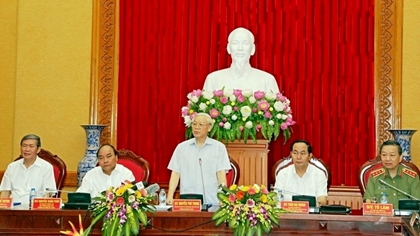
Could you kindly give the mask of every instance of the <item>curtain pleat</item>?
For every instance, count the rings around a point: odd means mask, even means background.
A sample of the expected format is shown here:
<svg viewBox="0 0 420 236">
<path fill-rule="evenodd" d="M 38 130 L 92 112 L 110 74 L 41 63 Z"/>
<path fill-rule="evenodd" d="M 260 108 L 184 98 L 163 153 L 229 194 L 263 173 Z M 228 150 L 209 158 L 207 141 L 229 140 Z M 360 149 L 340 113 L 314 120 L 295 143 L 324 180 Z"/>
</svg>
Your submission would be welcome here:
<svg viewBox="0 0 420 236">
<path fill-rule="evenodd" d="M 357 185 L 359 167 L 367 160 L 375 156 L 374 77 L 374 0 L 214 0 L 210 1 L 192 0 L 170 0 L 148 1 L 120 0 L 120 40 L 117 139 L 117 147 L 131 150 L 147 159 L 151 165 L 151 182 L 168 182 L 170 174 L 166 167 L 177 144 L 185 140 L 185 129 L 181 115 L 181 107 L 187 104 L 186 95 L 194 89 L 201 89 L 208 73 L 228 67 L 232 61 L 226 51 L 228 34 L 236 27 L 246 27 L 255 35 L 256 53 L 251 59 L 251 65 L 274 75 L 282 92 L 290 99 L 294 118 L 298 122 L 294 126 L 291 140 L 285 143 L 283 137 L 271 143 L 268 162 L 270 167 L 279 159 L 289 155 L 290 142 L 297 139 L 305 139 L 312 143 L 314 156 L 322 158 L 331 168 L 332 184 Z"/>
</svg>

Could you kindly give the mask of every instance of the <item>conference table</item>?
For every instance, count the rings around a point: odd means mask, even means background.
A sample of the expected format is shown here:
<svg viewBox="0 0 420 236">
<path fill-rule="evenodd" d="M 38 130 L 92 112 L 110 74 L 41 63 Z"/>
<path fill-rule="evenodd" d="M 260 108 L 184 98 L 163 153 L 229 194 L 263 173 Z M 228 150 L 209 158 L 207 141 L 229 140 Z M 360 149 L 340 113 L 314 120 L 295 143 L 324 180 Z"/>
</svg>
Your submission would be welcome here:
<svg viewBox="0 0 420 236">
<path fill-rule="evenodd" d="M 272 230 L 269 235 L 385 235 L 419 235 L 420 229 L 418 225 L 410 226 L 409 222 L 409 218 L 390 216 L 337 215 L 321 214 L 294 214 L 288 213 L 280 216 L 280 227 L 275 226 Z M 2 209 L 0 212 L 0 235 L 60 235 L 59 230 L 70 230 L 71 227 L 68 221 L 72 222 L 79 229 L 78 219 L 80 213 L 82 217 L 87 216 L 83 223 L 85 229 L 90 223 L 90 216 L 83 210 L 44 210 Z M 180 212 L 158 211 L 154 213 L 148 213 L 149 221 L 149 225 L 141 229 L 140 235 L 233 235 L 232 231 L 225 223 L 216 228 L 214 222 L 210 220 L 214 212 Z M 91 235 L 101 235 L 101 221 L 95 227 Z"/>
</svg>

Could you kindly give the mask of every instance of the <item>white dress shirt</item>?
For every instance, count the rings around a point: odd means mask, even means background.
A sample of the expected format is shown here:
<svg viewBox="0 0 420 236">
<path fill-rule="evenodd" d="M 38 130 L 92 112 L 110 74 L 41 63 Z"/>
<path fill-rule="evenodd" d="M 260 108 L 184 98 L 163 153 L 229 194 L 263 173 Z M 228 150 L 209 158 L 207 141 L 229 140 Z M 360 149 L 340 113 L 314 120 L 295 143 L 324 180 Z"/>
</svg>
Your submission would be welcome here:
<svg viewBox="0 0 420 236">
<path fill-rule="evenodd" d="M 13 202 L 20 202 L 23 204 L 29 204 L 29 195 L 31 188 L 35 188 L 36 193 L 36 197 L 43 197 L 44 193 L 47 188 L 56 189 L 56 185 L 54 175 L 53 166 L 48 162 L 37 156 L 35 162 L 27 169 L 23 162 L 24 158 L 20 159 L 9 164 L 6 170 L 1 183 L 0 187 L 0 191 L 11 191 L 11 197 L 13 198 Z"/>
<path fill-rule="evenodd" d="M 116 188 L 120 186 L 123 181 L 127 180 L 131 182 L 135 180 L 133 173 L 127 168 L 117 163 L 115 168 L 110 175 L 103 173 L 102 168 L 99 166 L 92 169 L 87 172 L 82 181 L 82 185 L 78 188 L 76 192 L 90 193 L 92 198 L 100 195 L 100 193 L 112 187 Z"/>
<path fill-rule="evenodd" d="M 277 174 L 276 179 L 275 188 L 282 190 L 284 196 L 284 200 L 291 201 L 293 195 L 303 195 L 314 196 L 317 198 L 320 196 L 327 196 L 327 178 L 324 172 L 311 164 L 309 164 L 307 170 L 301 178 L 296 172 L 295 166 L 293 164 L 283 169 Z"/>
</svg>

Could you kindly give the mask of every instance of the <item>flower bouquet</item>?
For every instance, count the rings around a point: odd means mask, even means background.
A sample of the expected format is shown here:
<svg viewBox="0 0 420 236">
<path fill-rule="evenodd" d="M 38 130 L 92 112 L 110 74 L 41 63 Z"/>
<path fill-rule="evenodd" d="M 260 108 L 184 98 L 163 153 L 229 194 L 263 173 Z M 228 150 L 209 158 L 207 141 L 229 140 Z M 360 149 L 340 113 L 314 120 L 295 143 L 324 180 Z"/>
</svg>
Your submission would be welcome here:
<svg viewBox="0 0 420 236">
<path fill-rule="evenodd" d="M 92 211 L 93 219 L 90 226 L 85 230 L 84 235 L 88 235 L 95 224 L 101 219 L 103 219 L 102 231 L 102 235 L 123 236 L 138 235 L 140 230 L 139 221 L 143 226 L 147 226 L 147 218 L 146 211 L 154 212 L 155 208 L 152 204 L 153 196 L 149 195 L 145 189 L 133 190 L 133 186 L 130 182 L 126 181 L 122 185 L 115 189 L 112 187 L 101 193 L 101 196 L 93 198 L 93 201 L 88 210 Z"/>
<path fill-rule="evenodd" d="M 218 140 L 233 141 L 236 139 L 240 140 L 243 138 L 245 142 L 251 137 L 256 143 L 257 132 L 261 133 L 266 140 L 271 141 L 273 136 L 276 141 L 281 131 L 286 141 L 291 137 L 291 125 L 296 124 L 292 117 L 292 112 L 290 106 L 290 101 L 280 93 L 267 92 L 235 89 L 235 90 L 226 89 L 216 90 L 214 92 L 201 90 L 193 90 L 193 91 L 186 96 L 189 100 L 187 106 L 182 107 L 182 116 L 187 129 L 186 134 L 186 138 L 192 138 L 192 129 L 191 125 L 193 117 L 198 113 L 203 112 L 209 114 L 213 120 L 214 124 L 209 136 L 214 137 Z"/>
<path fill-rule="evenodd" d="M 278 218 L 281 213 L 285 213 L 286 211 L 276 207 L 277 202 L 276 198 L 277 194 L 276 192 L 269 192 L 265 186 L 255 184 L 252 186 L 241 186 L 233 185 L 228 188 L 222 184 L 217 195 L 219 200 L 221 201 L 221 206 L 213 215 L 212 219 L 216 221 L 216 226 L 219 226 L 222 222 L 227 222 L 230 228 L 233 228 L 234 235 L 262 235 L 262 232 L 269 233 L 274 224 L 279 225 L 279 221 Z"/>
</svg>

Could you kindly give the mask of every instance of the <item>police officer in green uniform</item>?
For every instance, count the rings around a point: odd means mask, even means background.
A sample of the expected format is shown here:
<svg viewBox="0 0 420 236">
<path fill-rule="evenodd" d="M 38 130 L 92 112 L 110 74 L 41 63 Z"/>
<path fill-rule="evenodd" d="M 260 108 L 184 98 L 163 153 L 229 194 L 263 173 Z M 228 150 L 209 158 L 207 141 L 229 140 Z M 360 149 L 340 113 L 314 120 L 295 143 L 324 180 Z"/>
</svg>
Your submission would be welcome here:
<svg viewBox="0 0 420 236">
<path fill-rule="evenodd" d="M 380 155 L 383 166 L 382 168 L 372 171 L 369 177 L 363 200 L 368 203 L 372 203 L 372 198 L 376 198 L 379 204 L 382 196 L 384 192 L 389 204 L 393 204 L 394 209 L 398 209 L 398 203 L 400 199 L 409 199 L 409 197 L 382 183 L 379 181 L 381 180 L 399 189 L 416 198 L 420 199 L 420 183 L 418 174 L 413 170 L 403 167 L 400 163 L 402 160 L 402 149 L 398 142 L 391 140 L 387 140 L 380 147 Z"/>
</svg>

